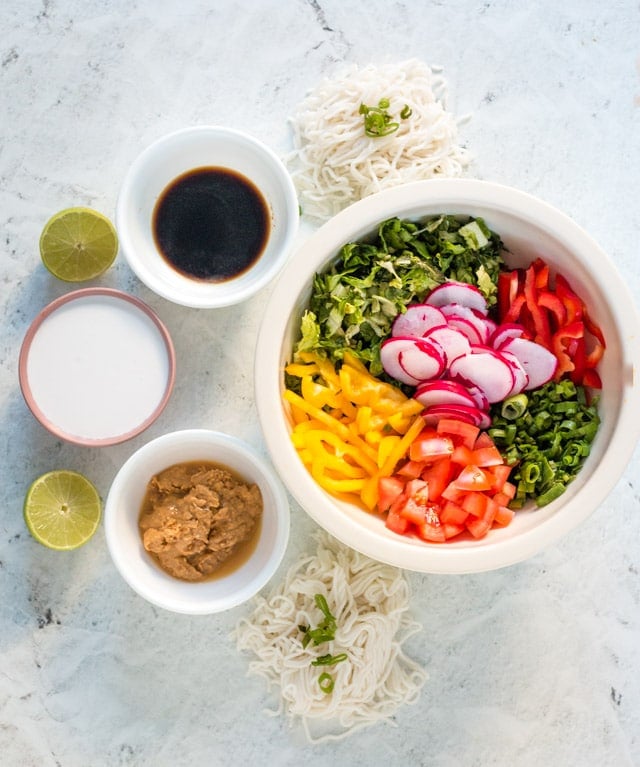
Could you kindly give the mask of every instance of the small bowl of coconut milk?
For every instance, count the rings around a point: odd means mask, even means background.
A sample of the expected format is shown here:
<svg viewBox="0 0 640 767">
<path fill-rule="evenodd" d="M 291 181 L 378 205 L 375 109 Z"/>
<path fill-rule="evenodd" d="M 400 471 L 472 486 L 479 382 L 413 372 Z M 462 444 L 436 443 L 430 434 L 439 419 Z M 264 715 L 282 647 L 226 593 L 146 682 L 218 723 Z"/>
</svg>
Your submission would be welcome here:
<svg viewBox="0 0 640 767">
<path fill-rule="evenodd" d="M 25 401 L 36 419 L 52 434 L 71 443 L 88 446 L 107 446 L 125 441 L 141 433 L 157 419 L 169 400 L 175 377 L 175 353 L 170 334 L 155 312 L 141 300 L 122 291 L 101 287 L 91 287 L 70 292 L 48 304 L 33 320 L 24 338 L 19 357 L 19 382 Z"/>
</svg>

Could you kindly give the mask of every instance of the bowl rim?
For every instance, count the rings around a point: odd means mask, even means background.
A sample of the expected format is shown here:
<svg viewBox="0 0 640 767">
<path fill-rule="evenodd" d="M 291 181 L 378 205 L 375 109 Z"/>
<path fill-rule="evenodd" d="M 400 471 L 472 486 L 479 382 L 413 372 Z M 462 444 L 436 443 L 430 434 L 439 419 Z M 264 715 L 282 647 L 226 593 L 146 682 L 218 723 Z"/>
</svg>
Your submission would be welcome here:
<svg viewBox="0 0 640 767">
<path fill-rule="evenodd" d="M 111 484 L 104 506 L 103 517 L 106 542 L 112 562 L 123 579 L 131 589 L 148 602 L 171 612 L 193 615 L 213 614 L 234 608 L 255 596 L 271 579 L 280 565 L 287 548 L 290 530 L 290 510 L 287 495 L 279 479 L 264 457 L 250 444 L 233 435 L 211 429 L 191 428 L 169 432 L 155 438 L 138 448 L 121 466 Z M 189 600 L 165 597 L 133 574 L 127 560 L 119 546 L 119 537 L 117 531 L 117 518 L 122 514 L 120 501 L 129 481 L 130 474 L 151 455 L 159 455 L 182 441 L 212 444 L 246 458 L 252 464 L 255 475 L 268 486 L 274 501 L 274 514 L 277 521 L 273 546 L 267 557 L 266 565 L 229 596 L 200 598 L 196 594 L 201 590 L 202 582 L 191 584 L 185 582 L 184 589 L 191 591 L 188 586 L 193 585 L 192 596 Z"/>
<path fill-rule="evenodd" d="M 23 339 L 18 360 L 18 373 L 19 383 L 23 397 L 29 409 L 39 423 L 53 435 L 70 443 L 87 447 L 106 447 L 126 442 L 142 433 L 156 421 L 167 406 L 173 390 L 176 376 L 176 354 L 174 344 L 167 328 L 158 315 L 149 305 L 139 298 L 119 289 L 97 286 L 76 289 L 61 295 L 43 307 L 32 321 Z M 32 391 L 28 374 L 28 361 L 32 343 L 44 321 L 62 307 L 74 301 L 92 297 L 103 296 L 127 303 L 150 319 L 157 330 L 166 352 L 168 369 L 167 378 L 163 395 L 152 412 L 135 427 L 126 432 L 102 438 L 90 438 L 68 432 L 50 420 L 37 403 Z"/>
<path fill-rule="evenodd" d="M 180 128 L 157 138 L 145 147 L 135 158 L 125 174 L 117 198 L 115 219 L 122 253 L 133 272 L 148 288 L 161 297 L 176 304 L 193 308 L 221 308 L 234 305 L 248 299 L 272 281 L 286 264 L 295 240 L 299 224 L 299 207 L 296 189 L 292 178 L 283 162 L 273 149 L 257 137 L 245 131 L 217 124 L 202 124 Z M 217 140 L 225 140 L 250 146 L 256 152 L 262 154 L 271 166 L 281 188 L 286 208 L 286 219 L 283 225 L 283 238 L 281 247 L 272 257 L 268 266 L 261 276 L 242 286 L 238 280 L 230 280 L 214 284 L 221 286 L 218 290 L 189 296 L 180 295 L 165 286 L 137 255 L 130 237 L 128 221 L 133 212 L 133 192 L 148 164 L 161 161 L 165 151 L 175 146 L 177 142 L 183 143 L 208 135 Z M 250 268 L 245 274 L 249 274 L 254 270 Z"/>
<path fill-rule="evenodd" d="M 346 514 L 326 514 L 327 502 L 339 513 L 333 498 L 312 480 L 292 445 L 282 403 L 282 343 L 302 285 L 308 284 L 309 276 L 327 263 L 329 253 L 335 254 L 341 245 L 370 233 L 380 222 L 397 214 L 407 218 L 429 215 L 420 209 L 428 205 L 438 204 L 455 212 L 455 205 L 491 207 L 535 223 L 544 218 L 544 228 L 562 240 L 569 234 L 581 253 L 585 250 L 597 253 L 599 261 L 610 269 L 609 289 L 614 285 L 617 299 L 613 311 L 617 318 L 625 317 L 625 326 L 637 330 L 640 326 L 640 319 L 628 289 L 608 255 L 573 219 L 548 203 L 523 191 L 489 181 L 459 178 L 418 181 L 382 191 L 349 206 L 324 224 L 302 244 L 278 279 L 266 307 L 256 343 L 254 372 L 257 410 L 267 448 L 290 493 L 316 523 L 347 545 L 382 562 L 418 572 L 461 574 L 497 569 L 525 560 L 559 539 L 589 516 L 612 490 L 630 459 L 640 436 L 640 424 L 637 413 L 640 408 L 640 387 L 637 380 L 631 382 L 620 404 L 619 421 L 628 422 L 628 428 L 616 434 L 614 449 L 607 451 L 598 467 L 599 484 L 591 491 L 589 508 L 581 507 L 579 498 L 572 498 L 564 504 L 564 511 L 571 506 L 571 513 L 555 514 L 517 537 L 497 542 L 485 539 L 481 547 L 456 548 L 422 542 L 417 546 L 407 546 L 407 539 L 385 539 L 383 547 L 371 530 L 355 522 Z M 640 365 L 640 332 L 629 332 L 625 346 L 632 368 Z M 282 342 L 274 345 L 274 337 Z"/>
</svg>

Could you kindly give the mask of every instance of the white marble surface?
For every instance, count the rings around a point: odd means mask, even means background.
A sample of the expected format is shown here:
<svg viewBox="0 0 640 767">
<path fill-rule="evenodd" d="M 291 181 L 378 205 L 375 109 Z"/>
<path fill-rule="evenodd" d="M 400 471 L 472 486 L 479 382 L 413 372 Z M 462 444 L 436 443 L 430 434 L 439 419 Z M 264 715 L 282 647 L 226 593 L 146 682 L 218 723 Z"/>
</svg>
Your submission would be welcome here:
<svg viewBox="0 0 640 767">
<path fill-rule="evenodd" d="M 180 427 L 203 426 L 229 431 L 263 448 L 252 399 L 252 347 L 269 288 L 243 306 L 211 312 L 178 308 L 147 292 L 121 259 L 98 283 L 125 289 L 147 300 L 167 323 L 177 348 L 178 375 L 174 395 L 162 418 L 144 435 L 119 447 L 97 450 L 61 444 L 35 423 L 19 394 L 16 363 L 22 336 L 37 310 L 68 287 L 51 279 L 40 264 L 36 241 L 48 215 L 67 205 L 88 204 L 113 217 L 118 188 L 129 163 L 145 145 L 166 132 L 192 124 L 217 122 L 251 131 L 282 153 L 290 148 L 286 118 L 305 92 L 338 63 L 416 56 L 445 68 L 452 112 L 472 115 L 461 135 L 476 158 L 467 175 L 513 184 L 566 210 L 608 250 L 637 300 L 640 295 L 638 180 L 640 176 L 640 9 L 636 0 L 543 0 L 529 4 L 500 0 L 403 1 L 313 0 L 241 2 L 237 0 L 3 0 L 0 9 L 0 192 L 2 312 L 0 354 L 0 764 L 9 767 L 97 767 L 119 765 L 327 764 L 450 767 L 497 765 L 640 765 L 640 519 L 638 451 L 609 499 L 577 532 L 525 563 L 478 576 L 446 577 L 411 575 L 414 614 L 425 626 L 409 649 L 431 672 L 419 702 L 398 712 L 396 726 L 378 725 L 337 744 L 311 747 L 283 720 L 262 713 L 270 702 L 260 678 L 246 679 L 247 658 L 239 655 L 227 635 L 245 608 L 200 619 L 155 610 L 129 590 L 110 562 L 101 530 L 86 547 L 69 554 L 50 552 L 30 539 L 20 511 L 26 487 L 42 471 L 65 466 L 87 473 L 105 496 L 120 464 L 146 439 Z M 284 567 L 307 545 L 313 523 L 292 503 L 292 536 Z"/>
</svg>

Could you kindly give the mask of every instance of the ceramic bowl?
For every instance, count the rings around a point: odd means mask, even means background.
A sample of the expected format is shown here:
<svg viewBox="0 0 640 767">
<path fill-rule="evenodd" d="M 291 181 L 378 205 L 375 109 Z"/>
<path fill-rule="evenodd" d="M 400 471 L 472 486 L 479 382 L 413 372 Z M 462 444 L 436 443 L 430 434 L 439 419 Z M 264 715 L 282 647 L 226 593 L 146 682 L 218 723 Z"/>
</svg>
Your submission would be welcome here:
<svg viewBox="0 0 640 767">
<path fill-rule="evenodd" d="M 146 148 L 133 163 L 125 177 L 117 203 L 116 224 L 122 252 L 135 274 L 153 291 L 167 300 L 190 307 L 211 308 L 227 306 L 246 300 L 272 280 L 285 264 L 298 228 L 299 208 L 294 185 L 282 162 L 268 146 L 246 133 L 220 126 L 197 126 L 177 131 L 161 138 Z M 234 277 L 226 279 L 196 279 L 176 270 L 161 253 L 154 231 L 154 211 L 159 200 L 176 179 L 196 169 L 213 169 L 233 172 L 252 184 L 264 200 L 269 230 L 263 247 L 253 265 Z"/>
<path fill-rule="evenodd" d="M 19 359 L 19 380 L 24 399 L 35 417 L 52 434 L 71 443 L 92 447 L 113 445 L 135 437 L 154 423 L 168 403 L 175 379 L 175 352 L 168 330 L 158 316 L 146 303 L 122 291 L 101 287 L 90 287 L 66 293 L 43 308 L 32 322 L 24 338 Z"/>
<path fill-rule="evenodd" d="M 104 516 L 105 533 L 109 551 L 116 568 L 134 591 L 153 604 L 170 611 L 188 614 L 210 614 L 230 609 L 250 599 L 268 582 L 278 568 L 286 548 L 289 532 L 289 507 L 285 491 L 272 469 L 252 446 L 232 436 L 211 430 L 191 429 L 168 433 L 149 442 L 136 451 L 119 470 L 111 486 L 105 503 Z M 230 573 L 213 579 L 194 583 L 181 580 L 166 573 L 144 548 L 138 525 L 139 518 L 148 483 L 155 474 L 175 464 L 199 460 L 211 461 L 226 467 L 249 483 L 257 483 L 263 497 L 263 513 L 260 536 L 255 549 L 246 561 Z"/>
<path fill-rule="evenodd" d="M 292 258 L 271 295 L 260 329 L 255 358 L 255 396 L 265 439 L 273 461 L 293 496 L 315 521 L 342 542 L 379 561 L 416 571 L 438 573 L 466 573 L 494 569 L 524 560 L 571 531 L 603 502 L 622 474 L 640 435 L 640 381 L 637 374 L 640 361 L 640 321 L 629 293 L 609 257 L 593 239 L 568 216 L 537 198 L 510 188 L 482 181 L 441 179 L 410 184 L 379 193 L 354 204 L 321 227 Z M 365 238 L 376 231 L 379 222 L 394 216 L 416 220 L 442 213 L 483 217 L 489 227 L 500 235 L 509 251 L 504 258 L 511 267 L 526 265 L 540 255 L 554 268 L 569 276 L 574 289 L 583 297 L 604 333 L 608 347 L 599 367 L 603 385 L 599 407 L 602 422 L 586 464 L 561 497 L 545 507 L 520 510 L 509 526 L 491 531 L 484 539 L 432 544 L 394 534 L 385 527 L 382 518 L 331 497 L 313 481 L 291 444 L 289 411 L 283 402 L 283 366 L 291 359 L 292 347 L 298 337 L 300 316 L 309 301 L 314 273 L 327 267 L 344 243 Z"/>
</svg>

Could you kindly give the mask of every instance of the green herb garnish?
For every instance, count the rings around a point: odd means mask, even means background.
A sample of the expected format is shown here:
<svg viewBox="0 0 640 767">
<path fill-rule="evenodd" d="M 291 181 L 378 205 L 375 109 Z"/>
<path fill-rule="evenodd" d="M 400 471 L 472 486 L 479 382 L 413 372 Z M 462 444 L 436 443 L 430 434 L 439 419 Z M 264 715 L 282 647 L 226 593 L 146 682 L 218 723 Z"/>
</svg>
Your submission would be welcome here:
<svg viewBox="0 0 640 767">
<path fill-rule="evenodd" d="M 323 615 L 323 620 L 313 629 L 308 626 L 301 625 L 297 626 L 303 634 L 302 645 L 305 649 L 312 641 L 315 646 L 334 639 L 337 626 L 336 621 L 329 608 L 326 598 L 320 594 L 315 594 L 314 599 L 316 605 Z M 333 666 L 348 659 L 347 653 L 341 653 L 334 656 L 329 653 L 322 655 L 311 661 L 311 666 Z M 321 689 L 325 694 L 329 694 L 333 691 L 335 683 L 331 674 L 324 672 L 318 677 L 318 683 Z"/>
<path fill-rule="evenodd" d="M 360 104 L 359 113 L 364 116 L 364 126 L 366 135 L 372 137 L 381 137 L 389 135 L 399 129 L 399 123 L 393 119 L 392 115 L 388 111 L 390 104 L 389 98 L 381 98 L 376 106 L 369 106 L 363 103 Z M 404 120 L 409 118 L 412 113 L 411 108 L 406 104 L 400 112 L 400 118 Z"/>
<path fill-rule="evenodd" d="M 332 675 L 324 671 L 318 678 L 318 682 L 319 686 L 323 693 L 330 694 L 333 690 L 335 686 L 335 683 Z"/>
<path fill-rule="evenodd" d="M 346 653 L 341 653 L 334 656 L 330 654 L 320 656 L 312 662 L 312 666 L 323 666 L 325 665 L 332 666 L 347 659 Z"/>
<path fill-rule="evenodd" d="M 330 641 L 335 638 L 335 631 L 337 626 L 335 617 L 331 614 L 325 597 L 320 594 L 316 594 L 314 598 L 315 604 L 323 614 L 324 618 L 315 629 L 308 627 L 299 627 L 304 634 L 302 641 L 303 648 L 306 648 L 311 641 L 316 646 L 324 642 Z"/>
</svg>

